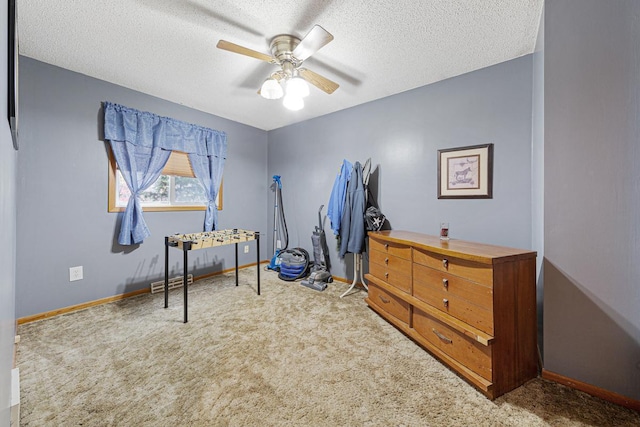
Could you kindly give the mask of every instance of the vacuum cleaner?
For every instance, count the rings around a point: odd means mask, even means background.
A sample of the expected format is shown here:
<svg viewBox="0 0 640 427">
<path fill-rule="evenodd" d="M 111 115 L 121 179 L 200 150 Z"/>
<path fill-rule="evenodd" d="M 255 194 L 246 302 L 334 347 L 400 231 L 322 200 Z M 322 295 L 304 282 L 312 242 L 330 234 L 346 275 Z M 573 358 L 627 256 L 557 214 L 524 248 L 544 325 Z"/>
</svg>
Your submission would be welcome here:
<svg viewBox="0 0 640 427">
<path fill-rule="evenodd" d="M 326 289 L 328 283 L 332 283 L 333 279 L 330 273 L 330 261 L 326 237 L 323 226 L 321 213 L 324 205 L 321 205 L 318 214 L 319 225 L 316 226 L 311 238 L 313 247 L 314 261 L 311 273 L 307 279 L 302 281 L 301 285 L 305 286 L 318 291 L 322 291 Z"/>
<path fill-rule="evenodd" d="M 273 238 L 273 255 L 270 262 L 265 269 L 267 270 L 280 271 L 280 266 L 281 262 L 280 253 L 286 250 L 288 246 L 288 231 L 284 211 L 284 207 L 282 201 L 282 187 L 281 176 L 274 174 L 272 186 L 274 190 L 274 215 Z M 283 233 L 279 233 L 278 226 L 280 222 L 283 227 Z M 284 247 L 280 248 L 279 247 L 278 243 L 284 241 L 285 242 Z"/>
<path fill-rule="evenodd" d="M 292 248 L 280 252 L 279 256 L 280 260 L 280 271 L 278 276 L 281 280 L 288 281 L 294 281 L 307 276 L 309 272 L 309 256 L 307 251 L 302 248 Z"/>
</svg>

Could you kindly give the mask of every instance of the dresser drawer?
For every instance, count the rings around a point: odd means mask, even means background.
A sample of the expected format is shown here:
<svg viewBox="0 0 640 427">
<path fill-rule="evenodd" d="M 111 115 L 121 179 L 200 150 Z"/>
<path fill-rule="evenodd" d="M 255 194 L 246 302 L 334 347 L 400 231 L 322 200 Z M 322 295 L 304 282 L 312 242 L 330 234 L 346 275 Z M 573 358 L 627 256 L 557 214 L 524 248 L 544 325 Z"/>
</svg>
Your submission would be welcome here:
<svg viewBox="0 0 640 427">
<path fill-rule="evenodd" d="M 414 264 L 413 269 L 413 295 L 417 298 L 444 312 L 445 312 L 490 335 L 494 335 L 493 318 L 493 297 L 492 288 L 457 277 L 422 265 Z"/>
<path fill-rule="evenodd" d="M 389 314 L 408 325 L 409 321 L 409 304 L 406 302 L 390 294 L 378 287 L 373 283 L 369 283 L 368 288 L 368 299 Z"/>
<path fill-rule="evenodd" d="M 373 237 L 369 237 L 369 247 L 371 251 L 378 251 L 388 255 L 391 255 L 408 260 L 411 260 L 411 248 L 410 246 L 384 241 L 378 241 Z"/>
<path fill-rule="evenodd" d="M 413 263 L 413 275 L 414 281 L 418 281 L 434 290 L 443 291 L 464 299 L 487 310 L 492 311 L 493 307 L 493 288 L 490 286 L 470 281 L 458 276 L 418 264 Z"/>
<path fill-rule="evenodd" d="M 493 282 L 493 270 L 491 265 L 483 264 L 454 257 L 445 256 L 440 254 L 413 248 L 413 262 L 430 267 L 437 270 L 450 273 L 454 275 L 464 277 L 471 281 L 491 286 Z"/>
<path fill-rule="evenodd" d="M 412 265 L 411 260 L 404 259 L 399 257 L 375 250 L 370 250 L 369 257 L 370 263 L 374 263 L 385 266 L 391 270 L 397 271 L 403 274 L 410 276 L 411 272 L 411 267 Z"/>
<path fill-rule="evenodd" d="M 492 312 L 482 307 L 473 304 L 463 299 L 439 289 L 432 289 L 428 286 L 420 282 L 414 282 L 413 287 L 413 293 L 415 297 L 439 310 L 452 316 L 490 335 L 494 335 L 494 325 Z"/>
<path fill-rule="evenodd" d="M 440 321 L 414 307 L 413 314 L 413 328 L 432 345 L 487 380 L 492 381 L 492 363 L 491 346 L 486 346 L 476 341 L 474 341 L 459 333 Z"/>
<path fill-rule="evenodd" d="M 369 262 L 369 273 L 374 276 L 407 293 L 411 293 L 411 280 L 410 269 L 405 271 L 402 273 L 398 271 L 390 269 L 385 265 Z"/>
</svg>

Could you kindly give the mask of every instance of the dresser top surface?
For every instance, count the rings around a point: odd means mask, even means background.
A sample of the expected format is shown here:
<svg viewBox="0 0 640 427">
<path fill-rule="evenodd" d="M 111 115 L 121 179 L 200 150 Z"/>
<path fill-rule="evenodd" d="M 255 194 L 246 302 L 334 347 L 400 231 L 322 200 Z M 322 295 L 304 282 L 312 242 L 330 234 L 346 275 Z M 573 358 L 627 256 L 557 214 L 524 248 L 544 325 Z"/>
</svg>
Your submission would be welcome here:
<svg viewBox="0 0 640 427">
<path fill-rule="evenodd" d="M 536 258 L 536 251 L 519 249 L 454 239 L 443 241 L 437 236 L 408 231 L 391 230 L 368 232 L 369 237 L 374 239 L 409 245 L 415 248 L 423 249 L 431 252 L 447 256 L 460 257 L 488 264 L 494 264 L 519 259 Z"/>
</svg>

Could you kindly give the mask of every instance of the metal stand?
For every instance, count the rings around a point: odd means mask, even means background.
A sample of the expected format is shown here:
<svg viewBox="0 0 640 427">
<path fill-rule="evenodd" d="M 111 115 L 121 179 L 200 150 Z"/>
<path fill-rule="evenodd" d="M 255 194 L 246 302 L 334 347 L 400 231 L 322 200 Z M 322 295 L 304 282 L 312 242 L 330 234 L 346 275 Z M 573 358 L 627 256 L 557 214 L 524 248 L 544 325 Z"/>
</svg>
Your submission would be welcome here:
<svg viewBox="0 0 640 427">
<path fill-rule="evenodd" d="M 168 308 L 169 280 L 169 247 L 173 247 L 182 248 L 183 252 L 183 288 L 184 310 L 184 323 L 188 323 L 188 252 L 193 249 L 198 249 L 198 246 L 194 246 L 194 241 L 184 240 L 179 243 L 174 239 L 170 239 L 170 236 L 165 236 L 165 260 L 164 297 L 164 308 Z M 256 244 L 257 266 L 257 294 L 260 295 L 260 235 L 258 231 L 252 232 Z M 239 285 L 238 247 L 239 242 L 235 242 L 235 264 L 236 286 Z M 232 242 L 221 241 L 214 246 L 222 246 Z M 234 232 L 238 231 L 234 229 Z"/>
<path fill-rule="evenodd" d="M 368 292 L 368 287 L 364 280 L 363 274 L 362 261 L 362 254 L 357 254 L 357 252 L 354 256 L 354 276 L 353 281 L 351 285 L 348 290 L 343 293 L 340 297 L 341 299 L 348 294 L 354 289 L 357 284 L 358 276 L 362 284 Z"/>
<path fill-rule="evenodd" d="M 259 232 L 255 232 L 256 247 L 257 261 L 257 295 L 260 295 L 260 246 L 259 242 L 260 238 Z M 236 286 L 240 285 L 239 284 L 239 277 L 238 254 L 238 241 L 235 244 L 235 272 Z"/>
</svg>

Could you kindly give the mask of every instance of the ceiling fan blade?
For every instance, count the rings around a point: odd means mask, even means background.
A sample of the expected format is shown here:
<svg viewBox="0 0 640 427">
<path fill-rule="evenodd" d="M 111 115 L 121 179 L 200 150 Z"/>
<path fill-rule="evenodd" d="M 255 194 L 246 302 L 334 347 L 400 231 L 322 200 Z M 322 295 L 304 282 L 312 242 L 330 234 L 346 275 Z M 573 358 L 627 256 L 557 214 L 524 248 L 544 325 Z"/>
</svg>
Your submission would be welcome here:
<svg viewBox="0 0 640 427">
<path fill-rule="evenodd" d="M 319 25 L 315 25 L 300 42 L 293 51 L 292 55 L 300 61 L 303 61 L 312 55 L 324 46 L 333 40 L 334 37 L 322 27 Z"/>
<path fill-rule="evenodd" d="M 251 57 L 264 61 L 269 62 L 273 62 L 276 60 L 271 56 L 239 45 L 223 40 L 218 40 L 217 47 L 221 49 Z"/>
<path fill-rule="evenodd" d="M 317 87 L 328 94 L 332 94 L 339 86 L 338 84 L 314 72 L 304 68 L 299 68 L 298 70 L 299 74 L 303 79 Z"/>
</svg>

